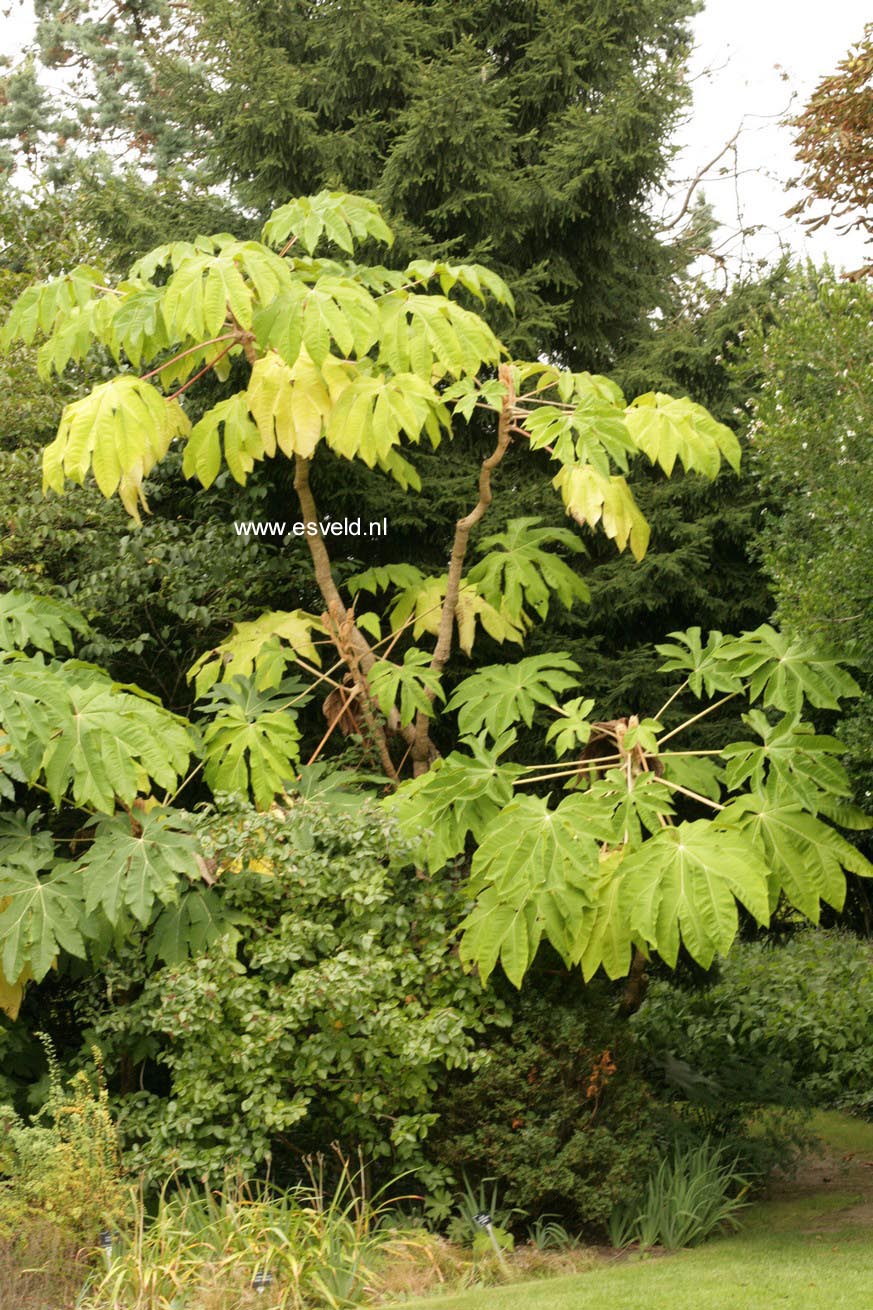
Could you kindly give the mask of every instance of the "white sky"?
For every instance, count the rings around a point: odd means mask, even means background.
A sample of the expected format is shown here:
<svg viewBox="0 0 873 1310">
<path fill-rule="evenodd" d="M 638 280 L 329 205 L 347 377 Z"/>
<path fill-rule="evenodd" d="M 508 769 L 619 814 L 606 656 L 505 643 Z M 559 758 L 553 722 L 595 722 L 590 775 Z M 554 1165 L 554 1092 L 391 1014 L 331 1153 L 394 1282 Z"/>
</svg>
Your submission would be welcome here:
<svg viewBox="0 0 873 1310">
<path fill-rule="evenodd" d="M 834 71 L 873 16 L 870 0 L 741 0 L 710 0 L 695 22 L 696 50 L 691 64 L 695 101 L 689 120 L 677 137 L 683 148 L 674 166 L 678 177 L 692 178 L 743 125 L 737 144 L 739 175 L 736 185 L 732 176 L 718 178 L 718 169 L 727 165 L 733 173 L 733 159 L 727 156 L 712 172 L 703 190 L 726 228 L 724 235 L 743 226 L 761 225 L 762 230 L 746 242 L 747 255 L 771 260 L 780 253 L 780 242 L 819 261 L 826 257 L 836 266 L 854 269 L 869 261 L 860 232 L 839 236 L 831 223 L 810 236 L 797 222 L 783 216 L 802 193 L 785 191 L 788 180 L 798 172 L 792 149 L 792 133 L 778 121 L 790 107 L 791 113 L 801 109 L 822 77 Z M 724 251 L 739 255 L 740 243 L 734 240 Z"/>
<path fill-rule="evenodd" d="M 691 179 L 743 125 L 737 144 L 738 178 L 717 176 L 719 168 L 728 166 L 733 173 L 733 159 L 727 156 L 709 175 L 704 190 L 728 236 L 742 226 L 760 226 L 760 232 L 743 240 L 734 238 L 724 247 L 734 269 L 739 258 L 773 259 L 784 245 L 818 260 L 827 257 L 838 267 L 856 268 L 868 261 L 860 232 L 840 237 L 831 224 L 810 237 L 798 223 L 783 216 L 798 195 L 785 192 L 786 183 L 795 172 L 790 131 L 778 122 L 789 108 L 800 109 L 821 77 L 834 70 L 852 44 L 860 38 L 872 11 L 868 0 L 757 0 L 710 0 L 695 22 L 696 49 L 691 66 L 695 96 L 693 111 L 676 138 L 682 148 L 674 166 L 677 179 Z M 31 0 L 0 0 L 1 51 L 13 55 L 31 36 L 34 23 Z M 686 190 L 676 182 L 674 204 L 666 206 L 665 217 L 673 217 Z"/>
</svg>

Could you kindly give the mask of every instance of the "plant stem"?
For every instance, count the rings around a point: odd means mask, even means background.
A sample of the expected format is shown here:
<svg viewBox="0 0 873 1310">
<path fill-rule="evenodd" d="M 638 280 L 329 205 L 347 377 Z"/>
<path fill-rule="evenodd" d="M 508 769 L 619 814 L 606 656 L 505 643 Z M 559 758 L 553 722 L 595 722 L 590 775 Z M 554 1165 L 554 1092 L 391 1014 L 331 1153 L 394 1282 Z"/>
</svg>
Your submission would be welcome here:
<svg viewBox="0 0 873 1310">
<path fill-rule="evenodd" d="M 726 807 L 696 792 L 657 775 L 653 775 L 655 781 L 705 805 L 717 811 L 723 811 Z"/>
<path fill-rule="evenodd" d="M 510 366 L 502 364 L 498 375 L 507 389 L 498 423 L 497 443 L 491 455 L 482 462 L 479 478 L 479 498 L 473 509 L 457 522 L 448 571 L 446 589 L 434 651 L 430 667 L 436 673 L 442 672 L 451 652 L 453 627 L 467 547 L 471 530 L 483 517 L 492 502 L 491 479 L 492 472 L 502 460 L 510 444 L 510 431 L 515 399 Z M 412 754 L 413 772 L 417 776 L 426 771 L 433 756 L 433 749 L 430 739 L 430 716 L 419 710 L 415 722 L 415 737 Z M 428 697 L 433 701 L 433 693 L 427 691 Z"/>
<path fill-rule="evenodd" d="M 140 380 L 147 380 L 163 371 L 176 362 L 213 344 L 218 344 L 222 342 L 235 339 L 236 334 L 233 332 L 202 342 L 175 355 L 159 366 L 140 376 Z"/>
<path fill-rule="evenodd" d="M 659 745 L 662 745 L 679 733 L 717 709 L 735 697 L 740 693 L 733 692 L 707 707 L 691 718 L 684 722 L 660 739 Z"/>
<path fill-rule="evenodd" d="M 175 392 L 166 398 L 168 402 L 177 398 L 186 391 L 203 376 L 213 368 L 220 360 L 226 356 L 233 347 L 234 343 L 232 340 L 219 354 L 206 364 L 195 374 L 189 379 Z"/>
<path fill-rule="evenodd" d="M 682 692 L 688 685 L 688 678 L 680 684 L 668 699 L 656 713 L 653 717 L 656 721 L 660 721 L 662 716 L 673 702 Z"/>
<path fill-rule="evenodd" d="M 580 762 L 574 772 L 590 766 L 619 761 L 622 757 L 618 752 L 606 756 L 589 758 Z M 524 766 L 519 766 L 523 771 L 548 770 L 567 770 L 567 764 L 566 759 L 552 764 L 540 764 Z"/>
</svg>

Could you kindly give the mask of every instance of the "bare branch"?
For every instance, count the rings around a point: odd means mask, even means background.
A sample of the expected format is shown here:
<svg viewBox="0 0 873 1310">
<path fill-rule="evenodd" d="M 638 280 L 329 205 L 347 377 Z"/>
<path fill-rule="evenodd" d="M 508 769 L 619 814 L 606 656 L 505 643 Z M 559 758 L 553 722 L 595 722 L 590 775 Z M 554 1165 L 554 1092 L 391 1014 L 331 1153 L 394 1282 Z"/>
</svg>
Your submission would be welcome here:
<svg viewBox="0 0 873 1310">
<path fill-rule="evenodd" d="M 742 129 L 742 125 L 712 159 L 694 176 L 688 189 L 683 203 L 678 213 L 671 221 L 660 228 L 660 232 L 667 232 L 671 230 L 678 224 L 688 211 L 696 191 L 708 172 L 730 151 L 734 148 Z"/>
</svg>

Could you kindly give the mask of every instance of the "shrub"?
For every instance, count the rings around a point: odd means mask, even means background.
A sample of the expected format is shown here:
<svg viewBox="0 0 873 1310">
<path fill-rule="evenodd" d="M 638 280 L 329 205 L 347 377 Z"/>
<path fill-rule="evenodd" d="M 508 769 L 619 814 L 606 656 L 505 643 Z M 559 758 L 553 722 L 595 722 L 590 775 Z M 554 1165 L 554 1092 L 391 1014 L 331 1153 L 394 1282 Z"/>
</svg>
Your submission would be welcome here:
<svg viewBox="0 0 873 1310">
<path fill-rule="evenodd" d="M 47 1044 L 49 1063 L 49 1097 L 33 1124 L 27 1125 L 9 1108 L 0 1109 L 0 1174 L 7 1177 L 0 1179 L 0 1236 L 8 1237 L 38 1221 L 91 1246 L 98 1231 L 112 1224 L 124 1208 L 121 1161 L 104 1078 L 100 1051 L 93 1049 L 94 1072 L 90 1075 L 82 1069 L 63 1087 L 52 1048 Z"/>
<path fill-rule="evenodd" d="M 864 999 L 873 996 L 873 944 L 843 932 L 810 929 L 797 932 L 781 945 L 771 941 L 739 943 L 704 986 L 691 987 L 663 979 L 653 981 L 634 1025 L 642 1046 L 676 1086 L 685 1076 L 687 1099 L 701 1108 L 733 1105 L 742 1107 L 809 1104 L 870 1110 L 873 1104 L 873 1007 Z"/>
<path fill-rule="evenodd" d="M 206 819 L 204 846 L 220 880 L 226 911 L 236 918 L 236 941 L 226 936 L 206 954 L 171 967 L 150 967 L 148 942 L 111 969 L 108 982 L 117 1002 L 96 1019 L 108 1064 L 127 1071 L 128 1083 L 120 1102 L 120 1119 L 130 1163 L 158 1182 L 173 1171 L 220 1176 L 228 1165 L 250 1175 L 265 1167 L 284 1181 L 300 1176 L 300 1158 L 337 1140 L 348 1154 L 360 1150 L 384 1177 L 412 1168 L 425 1171 L 427 1185 L 437 1185 L 441 1174 L 428 1169 L 424 1144 L 435 1118 L 434 1091 L 446 1069 L 476 1065 L 476 1037 L 487 1021 L 505 1021 L 505 1008 L 462 968 L 450 943 L 460 912 L 461 891 L 449 875 L 430 879 L 415 872 L 390 820 L 360 795 L 349 795 L 346 810 L 299 798 L 263 814 L 243 806 Z"/>
<path fill-rule="evenodd" d="M 533 1217 L 546 1215 L 592 1232 L 601 1231 L 616 1205 L 634 1195 L 664 1132 L 663 1113 L 635 1068 L 635 1051 L 626 1024 L 617 1017 L 609 988 L 593 984 L 585 988 L 559 970 L 555 976 L 541 975 L 515 1002 L 512 1030 L 492 1037 L 489 1062 L 478 1070 L 449 1079 L 436 1103 L 443 1115 L 433 1134 L 431 1150 L 455 1171 L 493 1180 L 505 1205 L 517 1207 Z"/>
</svg>

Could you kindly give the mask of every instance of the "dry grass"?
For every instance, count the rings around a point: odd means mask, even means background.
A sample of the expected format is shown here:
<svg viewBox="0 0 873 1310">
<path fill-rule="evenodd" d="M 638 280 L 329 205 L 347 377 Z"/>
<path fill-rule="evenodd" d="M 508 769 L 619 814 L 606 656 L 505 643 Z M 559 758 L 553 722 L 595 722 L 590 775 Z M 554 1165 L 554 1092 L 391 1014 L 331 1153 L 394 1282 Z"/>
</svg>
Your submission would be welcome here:
<svg viewBox="0 0 873 1310">
<path fill-rule="evenodd" d="M 598 1262 L 598 1252 L 585 1248 L 563 1251 L 540 1251 L 531 1245 L 525 1245 L 506 1255 L 504 1266 L 494 1256 L 474 1257 L 471 1251 L 454 1245 L 442 1238 L 422 1232 L 387 1244 L 380 1253 L 380 1260 L 373 1272 L 370 1289 L 371 1304 L 383 1304 L 428 1296 L 435 1293 L 579 1273 L 593 1268 Z"/>
<path fill-rule="evenodd" d="M 58 1228 L 46 1221 L 33 1221 L 26 1224 L 16 1236 L 0 1236 L 0 1310 L 72 1310 L 88 1272 L 72 1240 Z"/>
</svg>

